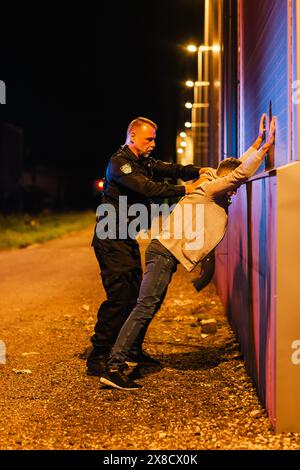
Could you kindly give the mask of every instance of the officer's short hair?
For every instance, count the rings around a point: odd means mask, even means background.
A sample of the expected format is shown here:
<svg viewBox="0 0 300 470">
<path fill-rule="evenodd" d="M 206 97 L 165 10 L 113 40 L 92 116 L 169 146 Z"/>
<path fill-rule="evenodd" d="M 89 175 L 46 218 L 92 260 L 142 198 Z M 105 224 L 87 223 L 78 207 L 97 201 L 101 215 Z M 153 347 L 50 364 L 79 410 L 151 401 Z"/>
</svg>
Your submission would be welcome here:
<svg viewBox="0 0 300 470">
<path fill-rule="evenodd" d="M 151 126 L 157 130 L 158 127 L 156 123 L 155 123 L 149 119 L 144 117 L 139 117 L 130 122 L 130 123 L 127 129 L 127 137 L 131 136 L 130 135 L 130 134 L 135 127 L 140 127 L 145 123 Z"/>
<path fill-rule="evenodd" d="M 232 171 L 236 168 L 241 165 L 241 161 L 233 157 L 229 157 L 221 161 L 219 164 L 216 172 L 217 176 L 221 176 L 221 175 L 224 171 L 228 172 L 229 170 L 230 172 Z"/>
</svg>

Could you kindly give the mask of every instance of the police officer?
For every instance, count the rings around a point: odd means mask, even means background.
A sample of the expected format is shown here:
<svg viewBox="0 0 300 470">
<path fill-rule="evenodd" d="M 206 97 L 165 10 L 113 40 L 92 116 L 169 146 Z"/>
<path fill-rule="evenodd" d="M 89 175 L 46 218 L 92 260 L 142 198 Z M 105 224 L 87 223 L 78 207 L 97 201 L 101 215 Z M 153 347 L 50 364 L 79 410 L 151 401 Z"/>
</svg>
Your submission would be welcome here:
<svg viewBox="0 0 300 470">
<path fill-rule="evenodd" d="M 150 155 L 155 146 L 157 125 L 146 118 L 140 117 L 133 120 L 128 126 L 126 143 L 111 157 L 106 170 L 106 176 L 102 202 L 114 206 L 118 220 L 120 205 L 120 196 L 126 196 L 128 209 L 132 204 L 141 203 L 148 205 L 152 198 L 170 198 L 183 196 L 192 190 L 191 185 L 174 185 L 155 181 L 156 179 L 164 177 L 186 181 L 197 178 L 205 170 L 191 165 L 186 166 L 154 160 Z M 95 332 L 91 339 L 93 348 L 87 360 L 87 375 L 100 375 L 106 366 L 106 362 L 109 352 L 117 337 L 120 330 L 136 303 L 142 278 L 142 270 L 139 246 L 136 240 L 129 237 L 122 239 L 118 235 L 104 239 L 97 237 L 97 224 L 92 244 L 100 267 L 103 285 L 106 292 L 107 298 L 100 306 L 98 313 L 98 320 L 95 326 Z M 128 364 L 135 365 L 159 365 L 159 361 L 152 358 L 141 349 L 144 334 L 139 339 L 132 349 Z"/>
</svg>

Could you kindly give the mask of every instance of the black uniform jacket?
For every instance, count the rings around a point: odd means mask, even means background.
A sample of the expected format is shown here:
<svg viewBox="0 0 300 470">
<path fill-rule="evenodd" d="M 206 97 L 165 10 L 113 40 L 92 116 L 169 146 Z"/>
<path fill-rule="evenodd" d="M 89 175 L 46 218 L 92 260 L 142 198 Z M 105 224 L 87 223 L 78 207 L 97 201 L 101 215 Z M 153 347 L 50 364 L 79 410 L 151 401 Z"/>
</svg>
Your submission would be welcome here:
<svg viewBox="0 0 300 470">
<path fill-rule="evenodd" d="M 115 207 L 118 214 L 120 196 L 127 196 L 127 210 L 132 204 L 141 203 L 148 206 L 153 200 L 168 198 L 181 197 L 185 195 L 185 187 L 182 185 L 175 185 L 156 181 L 154 180 L 162 178 L 179 179 L 186 181 L 191 180 L 199 177 L 199 172 L 200 168 L 189 164 L 185 166 L 178 164 L 164 162 L 150 157 L 137 157 L 126 145 L 120 147 L 110 159 L 106 169 L 106 171 L 102 203 L 110 203 Z"/>
<path fill-rule="evenodd" d="M 128 198 L 128 204 L 139 203 L 149 203 L 149 200 L 158 198 L 181 197 L 185 195 L 185 187 L 181 185 L 174 185 L 155 181 L 155 179 L 164 178 L 181 179 L 185 181 L 191 180 L 199 177 L 199 172 L 200 168 L 189 165 L 185 166 L 178 164 L 168 163 L 148 157 L 144 158 L 138 157 L 129 149 L 127 145 L 123 145 L 111 158 L 106 169 L 106 178 L 104 188 L 104 195 L 103 202 L 109 202 L 114 204 L 118 204 L 118 197 L 125 194 Z"/>
</svg>

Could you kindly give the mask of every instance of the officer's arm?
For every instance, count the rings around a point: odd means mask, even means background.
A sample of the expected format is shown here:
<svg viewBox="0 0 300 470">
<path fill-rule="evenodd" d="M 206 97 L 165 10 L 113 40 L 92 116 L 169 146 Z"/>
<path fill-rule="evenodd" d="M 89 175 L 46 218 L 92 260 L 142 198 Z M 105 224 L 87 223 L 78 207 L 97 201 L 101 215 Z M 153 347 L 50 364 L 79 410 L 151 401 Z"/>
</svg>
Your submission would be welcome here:
<svg viewBox="0 0 300 470">
<path fill-rule="evenodd" d="M 187 181 L 198 178 L 200 173 L 200 168 L 193 165 L 184 165 L 165 162 L 158 160 L 154 160 L 153 167 L 154 177 L 165 177 L 175 179 L 180 179 L 184 181 Z"/>
<path fill-rule="evenodd" d="M 153 182 L 146 176 L 137 172 L 129 165 L 124 167 L 124 161 L 123 163 L 118 160 L 111 163 L 110 170 L 110 178 L 120 185 L 130 190 L 140 194 L 148 198 L 153 198 L 158 197 L 162 198 L 169 197 L 180 197 L 186 194 L 185 186 L 181 185 L 173 185 L 165 183 Z"/>
</svg>

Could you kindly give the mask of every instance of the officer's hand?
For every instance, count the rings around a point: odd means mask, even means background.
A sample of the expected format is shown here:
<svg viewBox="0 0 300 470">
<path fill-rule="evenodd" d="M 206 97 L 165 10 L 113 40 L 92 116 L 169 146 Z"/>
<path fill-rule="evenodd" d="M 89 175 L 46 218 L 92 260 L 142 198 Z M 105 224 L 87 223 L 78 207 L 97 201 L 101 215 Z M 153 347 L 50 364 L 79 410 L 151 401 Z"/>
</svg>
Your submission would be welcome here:
<svg viewBox="0 0 300 470">
<path fill-rule="evenodd" d="M 209 167 L 203 167 L 199 170 L 199 174 L 200 176 L 208 171 L 213 170 L 213 168 Z"/>
<path fill-rule="evenodd" d="M 194 182 L 195 183 L 185 185 L 186 190 L 186 194 L 188 194 L 194 191 L 194 189 L 196 189 L 203 181 L 200 177 L 199 179 Z"/>
<path fill-rule="evenodd" d="M 190 184 L 186 184 L 185 187 L 185 193 L 186 195 L 190 193 L 192 191 L 191 187 L 193 186 Z"/>
</svg>

